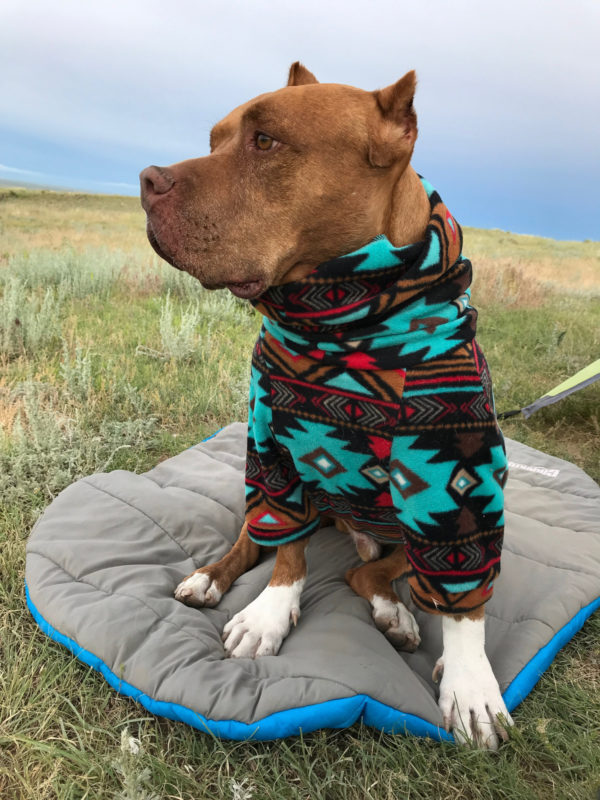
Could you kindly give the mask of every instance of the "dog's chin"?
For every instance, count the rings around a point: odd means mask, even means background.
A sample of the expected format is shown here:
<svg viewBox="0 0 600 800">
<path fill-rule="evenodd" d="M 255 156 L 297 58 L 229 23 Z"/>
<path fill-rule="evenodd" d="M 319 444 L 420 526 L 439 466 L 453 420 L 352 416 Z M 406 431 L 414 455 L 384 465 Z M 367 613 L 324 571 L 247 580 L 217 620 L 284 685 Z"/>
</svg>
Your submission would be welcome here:
<svg viewBox="0 0 600 800">
<path fill-rule="evenodd" d="M 214 290 L 226 288 L 237 297 L 250 300 L 256 298 L 266 291 L 268 284 L 266 279 L 253 276 L 244 281 L 222 281 L 216 282 L 203 279 L 197 265 L 185 263 L 166 251 L 159 242 L 149 220 L 147 226 L 147 237 L 152 247 L 159 256 L 173 267 L 187 272 L 198 279 L 204 288 L 208 290 Z"/>
</svg>

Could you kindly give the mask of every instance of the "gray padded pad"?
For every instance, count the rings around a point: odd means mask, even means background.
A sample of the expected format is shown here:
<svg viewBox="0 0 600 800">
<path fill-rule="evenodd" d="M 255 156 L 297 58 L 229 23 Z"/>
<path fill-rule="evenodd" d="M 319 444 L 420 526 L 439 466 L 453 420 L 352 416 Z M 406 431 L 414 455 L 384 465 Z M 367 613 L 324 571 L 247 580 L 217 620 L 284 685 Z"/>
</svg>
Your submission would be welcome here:
<svg viewBox="0 0 600 800">
<path fill-rule="evenodd" d="M 278 656 L 256 659 L 225 659 L 220 635 L 225 622 L 260 593 L 270 577 L 275 553 L 266 551 L 257 566 L 240 578 L 215 609 L 199 610 L 182 605 L 173 598 L 174 587 L 188 573 L 224 555 L 236 539 L 243 521 L 246 426 L 235 422 L 214 437 L 166 461 L 142 476 L 119 470 L 82 479 L 59 494 L 37 523 L 27 546 L 26 581 L 33 606 L 52 627 L 101 659 L 111 671 L 155 700 L 183 705 L 208 719 L 254 723 L 275 712 L 360 694 L 436 725 L 442 724 L 431 674 L 442 645 L 440 619 L 413 609 L 405 582 L 397 582 L 397 592 L 416 614 L 423 641 L 416 654 L 399 653 L 373 625 L 369 604 L 354 594 L 343 580 L 347 569 L 360 563 L 349 537 L 327 527 L 313 536 L 307 551 L 308 579 L 302 597 L 300 622 L 284 642 Z M 506 530 L 501 573 L 492 599 L 486 606 L 486 648 L 502 690 L 565 625 L 600 596 L 600 487 L 577 467 L 510 440 L 507 444 L 511 468 L 506 493 Z"/>
</svg>

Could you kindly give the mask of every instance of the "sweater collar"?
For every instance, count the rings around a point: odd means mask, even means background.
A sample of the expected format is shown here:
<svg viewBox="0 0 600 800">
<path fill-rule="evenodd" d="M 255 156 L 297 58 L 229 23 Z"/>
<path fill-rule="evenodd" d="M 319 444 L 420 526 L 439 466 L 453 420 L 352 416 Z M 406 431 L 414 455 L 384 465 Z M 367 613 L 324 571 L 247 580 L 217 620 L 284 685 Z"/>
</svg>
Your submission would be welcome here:
<svg viewBox="0 0 600 800">
<path fill-rule="evenodd" d="M 352 253 L 324 262 L 302 280 L 270 288 L 252 303 L 264 316 L 265 329 L 291 351 L 322 358 L 342 352 L 362 352 L 371 354 L 375 369 L 392 363 L 397 366 L 438 356 L 473 338 L 475 327 L 476 312 L 470 305 L 471 264 L 461 256 L 462 231 L 432 186 L 421 178 L 430 202 L 430 217 L 424 238 L 421 242 L 397 248 L 382 234 Z"/>
</svg>

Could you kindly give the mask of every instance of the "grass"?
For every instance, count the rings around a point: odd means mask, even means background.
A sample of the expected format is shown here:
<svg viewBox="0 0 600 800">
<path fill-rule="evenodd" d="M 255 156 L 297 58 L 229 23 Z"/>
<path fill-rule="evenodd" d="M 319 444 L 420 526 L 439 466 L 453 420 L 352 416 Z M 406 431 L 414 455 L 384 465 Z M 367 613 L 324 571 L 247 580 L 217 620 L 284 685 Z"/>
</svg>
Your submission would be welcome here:
<svg viewBox="0 0 600 800">
<path fill-rule="evenodd" d="M 226 293 L 206 293 L 195 282 L 158 261 L 145 241 L 143 218 L 135 199 L 0 189 L 0 693 L 0 797 L 7 800 L 151 799 L 314 800 L 456 799 L 595 798 L 600 787 L 600 619 L 597 614 L 561 653 L 515 716 L 517 730 L 496 755 L 397 736 L 390 736 L 356 725 L 345 731 L 327 731 L 274 743 L 224 743 L 184 726 L 147 715 L 141 707 L 113 693 L 99 676 L 41 634 L 25 608 L 23 595 L 24 549 L 30 528 L 49 501 L 66 485 L 85 474 L 112 467 L 143 471 L 245 414 L 249 355 L 259 322 L 253 312 Z M 497 407 L 502 411 L 528 403 L 595 358 L 600 350 L 600 244 L 568 243 L 468 229 L 465 249 L 475 262 L 474 300 L 480 311 L 479 334 L 494 375 Z M 596 384 L 526 420 L 509 420 L 503 425 L 506 435 L 575 462 L 600 481 L 600 385 Z M 39 325 L 44 299 L 51 295 L 54 304 L 43 325 Z"/>
<path fill-rule="evenodd" d="M 525 235 L 518 235 L 498 230 L 485 230 L 466 228 L 464 234 L 468 254 L 476 263 L 478 268 L 490 266 L 501 270 L 516 265 L 528 272 L 534 274 L 537 280 L 551 285 L 555 289 L 565 289 L 572 293 L 591 293 L 597 295 L 600 290 L 598 283 L 598 275 L 600 255 L 600 242 L 596 241 L 574 242 L 570 241 L 557 241 L 547 238 Z"/>
</svg>

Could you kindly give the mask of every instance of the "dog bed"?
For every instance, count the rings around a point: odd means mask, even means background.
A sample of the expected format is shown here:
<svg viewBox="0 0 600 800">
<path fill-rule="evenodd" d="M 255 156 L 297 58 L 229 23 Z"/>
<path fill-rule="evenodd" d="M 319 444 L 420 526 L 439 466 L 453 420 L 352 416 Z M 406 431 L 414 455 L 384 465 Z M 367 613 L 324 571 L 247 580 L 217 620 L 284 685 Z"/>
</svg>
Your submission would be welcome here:
<svg viewBox="0 0 600 800">
<path fill-rule="evenodd" d="M 183 576 L 223 555 L 236 539 L 243 521 L 246 426 L 236 422 L 202 443 L 162 463 L 142 476 L 120 470 L 84 478 L 63 491 L 39 518 L 27 545 L 26 588 L 28 605 L 41 630 L 99 672 L 114 689 L 137 700 L 151 712 L 230 739 L 273 739 L 323 728 L 343 728 L 360 719 L 377 729 L 446 739 L 430 673 L 442 648 L 440 619 L 413 609 L 421 629 L 422 644 L 415 654 L 398 653 L 373 624 L 368 603 L 354 594 L 344 581 L 344 572 L 359 561 L 350 538 L 329 527 L 312 536 L 307 552 L 308 578 L 302 598 L 302 616 L 276 656 L 253 659 L 225 659 L 220 635 L 225 622 L 260 592 L 270 577 L 275 552 L 265 553 L 255 568 L 240 578 L 215 609 L 200 610 L 184 606 L 173 599 L 173 590 Z M 486 613 L 486 647 L 509 711 L 523 700 L 556 654 L 600 604 L 600 487 L 578 467 L 510 440 L 507 444 L 511 469 L 506 492 L 506 527 L 502 571 Z M 396 585 L 401 598 L 410 605 L 405 582 Z"/>
</svg>

